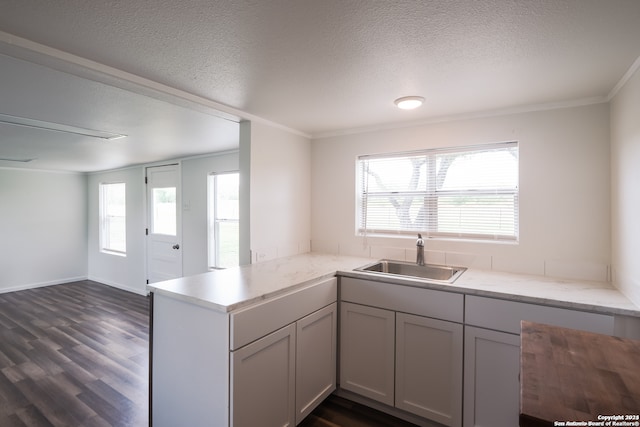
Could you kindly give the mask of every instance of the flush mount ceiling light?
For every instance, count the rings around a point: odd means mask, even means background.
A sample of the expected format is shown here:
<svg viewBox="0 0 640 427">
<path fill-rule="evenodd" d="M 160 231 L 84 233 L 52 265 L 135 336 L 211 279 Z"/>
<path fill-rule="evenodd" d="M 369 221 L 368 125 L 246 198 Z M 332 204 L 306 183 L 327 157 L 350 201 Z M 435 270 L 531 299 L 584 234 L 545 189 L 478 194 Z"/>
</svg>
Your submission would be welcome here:
<svg viewBox="0 0 640 427">
<path fill-rule="evenodd" d="M 419 96 L 405 96 L 407 97 L 402 97 L 395 100 L 395 104 L 398 108 L 408 110 L 414 109 L 420 107 L 424 103 L 425 99 Z"/>
<path fill-rule="evenodd" d="M 27 118 L 8 115 L 0 114 L 0 124 L 6 124 L 25 127 L 35 129 L 45 130 L 73 134 L 96 138 L 109 141 L 124 138 L 127 136 L 104 131 L 88 129 L 62 124 Z"/>
</svg>

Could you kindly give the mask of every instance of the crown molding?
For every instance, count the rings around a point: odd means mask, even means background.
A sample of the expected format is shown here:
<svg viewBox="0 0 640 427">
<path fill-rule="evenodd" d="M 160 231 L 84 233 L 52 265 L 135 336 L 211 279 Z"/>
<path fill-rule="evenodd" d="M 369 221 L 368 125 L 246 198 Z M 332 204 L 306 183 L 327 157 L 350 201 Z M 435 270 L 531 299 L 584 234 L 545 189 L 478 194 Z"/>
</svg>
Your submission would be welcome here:
<svg viewBox="0 0 640 427">
<path fill-rule="evenodd" d="M 609 93 L 607 97 L 607 101 L 611 101 L 617 94 L 626 84 L 640 68 L 640 57 L 638 57 L 633 63 L 622 77 Z"/>
<path fill-rule="evenodd" d="M 9 56 L 73 75 L 115 87 L 194 110 L 217 117 L 235 122 L 246 121 L 253 121 L 262 123 L 303 137 L 310 138 L 309 134 L 283 125 L 201 96 L 165 85 L 146 78 L 57 49 L 1 31 L 0 32 L 0 53 Z"/>
<path fill-rule="evenodd" d="M 349 135 L 389 130 L 430 125 L 440 123 L 469 120 L 510 115 L 549 110 L 572 108 L 597 104 L 608 102 L 608 98 L 604 96 L 593 97 L 552 103 L 519 106 L 502 109 L 489 110 L 455 115 L 433 117 L 415 121 L 407 122 L 391 123 L 327 132 L 312 134 L 311 139 L 316 140 Z"/>
</svg>

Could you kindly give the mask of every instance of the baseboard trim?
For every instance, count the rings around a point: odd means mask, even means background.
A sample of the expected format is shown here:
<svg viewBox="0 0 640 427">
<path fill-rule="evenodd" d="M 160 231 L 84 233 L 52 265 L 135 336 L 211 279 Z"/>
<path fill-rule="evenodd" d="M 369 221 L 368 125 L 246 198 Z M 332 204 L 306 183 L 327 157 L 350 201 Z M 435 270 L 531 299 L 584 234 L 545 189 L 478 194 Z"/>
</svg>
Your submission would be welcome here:
<svg viewBox="0 0 640 427">
<path fill-rule="evenodd" d="M 93 276 L 89 276 L 87 280 L 89 280 L 104 284 L 105 285 L 119 289 L 130 292 L 140 295 L 147 296 L 149 292 L 145 289 L 141 290 L 142 289 L 137 289 L 115 282 L 103 279 L 99 277 Z"/>
<path fill-rule="evenodd" d="M 6 293 L 19 291 L 44 287 L 75 282 L 89 279 L 87 276 L 77 276 L 79 277 L 74 277 L 59 279 L 52 281 L 40 282 L 9 287 L 7 288 L 0 288 L 0 293 Z"/>
</svg>

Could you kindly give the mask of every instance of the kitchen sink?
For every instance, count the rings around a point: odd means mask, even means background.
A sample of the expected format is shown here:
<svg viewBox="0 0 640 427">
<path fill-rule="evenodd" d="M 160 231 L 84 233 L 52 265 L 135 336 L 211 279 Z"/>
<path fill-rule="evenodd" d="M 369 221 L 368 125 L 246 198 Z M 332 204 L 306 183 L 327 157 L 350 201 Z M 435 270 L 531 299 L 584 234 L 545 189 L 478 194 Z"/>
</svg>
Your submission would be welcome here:
<svg viewBox="0 0 640 427">
<path fill-rule="evenodd" d="M 405 277 L 416 279 L 422 279 L 430 282 L 445 283 L 451 284 L 467 269 L 463 267 L 457 267 L 432 264 L 419 265 L 415 263 L 387 260 L 383 260 L 355 269 L 357 271 L 377 273 L 391 277 Z"/>
</svg>

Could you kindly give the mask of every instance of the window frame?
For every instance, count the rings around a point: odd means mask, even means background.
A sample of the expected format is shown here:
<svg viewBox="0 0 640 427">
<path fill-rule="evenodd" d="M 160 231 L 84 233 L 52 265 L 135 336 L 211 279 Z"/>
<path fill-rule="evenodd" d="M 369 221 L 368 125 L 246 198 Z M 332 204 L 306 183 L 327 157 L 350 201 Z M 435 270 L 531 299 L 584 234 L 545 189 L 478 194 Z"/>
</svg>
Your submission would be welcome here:
<svg viewBox="0 0 640 427">
<path fill-rule="evenodd" d="M 99 246 L 100 252 L 108 254 L 126 257 L 127 251 L 127 238 L 126 227 L 127 229 L 126 212 L 127 208 L 126 203 L 126 182 L 120 181 L 115 181 L 111 182 L 99 182 L 99 204 L 98 208 L 99 214 Z M 124 215 L 114 215 L 110 213 L 108 198 L 108 186 L 123 185 L 124 211 Z M 124 243 L 124 249 L 114 248 L 111 244 L 111 233 L 112 219 L 121 218 L 124 225 L 121 238 Z"/>
<path fill-rule="evenodd" d="M 441 148 L 368 155 L 361 155 L 356 158 L 356 204 L 355 233 L 359 236 L 388 237 L 409 236 L 414 237 L 418 232 L 425 237 L 457 240 L 519 242 L 519 143 L 515 141 L 456 147 Z M 511 189 L 499 188 L 488 188 L 480 190 L 470 188 L 453 190 L 437 189 L 437 170 L 436 166 L 437 156 L 448 153 L 457 154 L 480 152 L 491 150 L 502 150 L 515 147 L 517 166 L 515 186 Z M 487 233 L 476 233 L 465 231 L 438 231 L 438 199 L 442 197 L 461 196 L 485 197 L 506 196 L 513 196 L 513 213 L 514 217 L 513 234 Z M 416 158 L 425 157 L 427 183 L 424 188 L 402 191 L 368 191 L 369 174 L 365 169 L 363 164 L 368 160 L 387 160 L 395 158 Z M 367 227 L 367 204 L 371 200 L 384 197 L 424 197 L 425 217 L 425 227 L 412 229 L 399 229 L 373 228 Z"/>
</svg>

